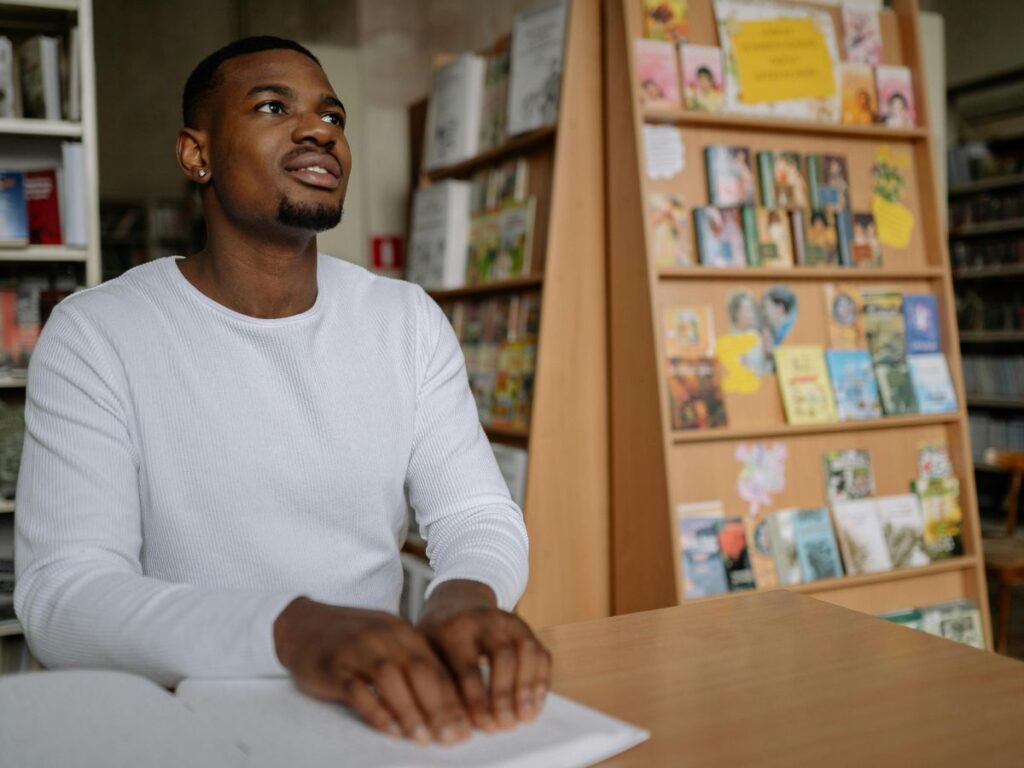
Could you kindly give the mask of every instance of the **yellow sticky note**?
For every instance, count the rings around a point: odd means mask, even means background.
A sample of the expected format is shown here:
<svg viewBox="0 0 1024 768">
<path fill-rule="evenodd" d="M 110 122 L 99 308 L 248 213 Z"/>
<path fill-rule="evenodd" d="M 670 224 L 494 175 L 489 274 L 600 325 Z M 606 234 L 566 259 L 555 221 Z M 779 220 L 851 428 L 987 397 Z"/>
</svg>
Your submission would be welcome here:
<svg viewBox="0 0 1024 768">
<path fill-rule="evenodd" d="M 872 212 L 874 216 L 879 238 L 883 244 L 896 248 L 907 248 L 910 242 L 915 222 L 914 217 L 910 210 L 902 203 L 891 203 L 878 195 L 874 195 L 872 199 Z"/>
<path fill-rule="evenodd" d="M 761 379 L 756 370 L 763 362 L 763 352 L 758 334 L 752 332 L 720 336 L 716 342 L 716 354 L 724 371 L 722 389 L 724 393 L 739 394 L 753 394 L 759 391 L 761 384 Z"/>
<path fill-rule="evenodd" d="M 743 21 L 732 38 L 740 90 L 739 101 L 749 104 L 789 100 L 825 98 L 835 95 L 836 89 L 833 62 L 824 38 L 811 19 L 779 18 L 760 21 Z"/>
</svg>

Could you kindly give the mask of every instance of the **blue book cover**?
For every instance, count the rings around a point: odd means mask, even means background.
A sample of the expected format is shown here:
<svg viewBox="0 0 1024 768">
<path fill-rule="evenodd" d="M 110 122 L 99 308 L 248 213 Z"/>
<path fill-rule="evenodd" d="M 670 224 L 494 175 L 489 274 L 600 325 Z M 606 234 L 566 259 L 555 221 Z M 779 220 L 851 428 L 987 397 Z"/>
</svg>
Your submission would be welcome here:
<svg viewBox="0 0 1024 768">
<path fill-rule="evenodd" d="M 795 516 L 794 525 L 794 535 L 802 580 L 806 582 L 843 576 L 843 571 L 839 551 L 827 508 L 798 510 Z"/>
<path fill-rule="evenodd" d="M 907 354 L 914 355 L 936 353 L 940 351 L 940 335 L 938 318 L 937 303 L 934 294 L 904 294 L 903 301 L 903 309 L 905 321 L 906 347 Z"/>
<path fill-rule="evenodd" d="M 679 529 L 682 571 L 684 586 L 684 598 L 702 597 L 724 593 L 729 591 L 727 576 L 721 553 L 718 534 L 721 518 L 711 517 L 684 517 L 679 519 Z"/>
<path fill-rule="evenodd" d="M 929 414 L 955 412 L 957 408 L 957 400 L 946 359 L 942 353 L 909 356 L 908 363 L 919 411 L 923 414 Z"/>
<path fill-rule="evenodd" d="M 756 204 L 756 186 L 750 148 L 738 146 L 706 146 L 705 151 L 706 170 L 710 204 L 714 206 L 727 207 Z"/>
<path fill-rule="evenodd" d="M 17 172 L 0 172 L 0 247 L 15 247 L 24 246 L 29 243 L 29 234 L 27 208 L 24 180 L 24 174 Z"/>
<path fill-rule="evenodd" d="M 840 421 L 880 418 L 882 414 L 877 386 L 869 352 L 865 349 L 828 349 L 825 354 L 836 403 L 838 417 Z"/>
</svg>

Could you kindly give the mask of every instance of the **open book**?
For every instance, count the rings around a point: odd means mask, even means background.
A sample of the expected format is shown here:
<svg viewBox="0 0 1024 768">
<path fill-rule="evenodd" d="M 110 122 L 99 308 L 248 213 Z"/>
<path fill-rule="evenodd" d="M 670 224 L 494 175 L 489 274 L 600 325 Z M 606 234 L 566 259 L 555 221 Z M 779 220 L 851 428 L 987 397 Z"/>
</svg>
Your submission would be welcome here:
<svg viewBox="0 0 1024 768">
<path fill-rule="evenodd" d="M 319 702 L 301 694 L 288 679 L 184 681 L 174 694 L 139 676 L 107 671 L 61 671 L 17 675 L 0 679 L 0 753 L 5 763 L 25 768 L 64 765 L 92 768 L 206 766 L 225 768 L 240 766 L 304 768 L 318 766 L 491 766 L 503 768 L 587 766 L 623 751 L 649 738 L 649 733 L 553 694 L 548 697 L 543 713 L 534 723 L 497 735 L 475 734 L 468 742 L 454 747 L 422 746 L 376 733 L 341 706 Z"/>
</svg>

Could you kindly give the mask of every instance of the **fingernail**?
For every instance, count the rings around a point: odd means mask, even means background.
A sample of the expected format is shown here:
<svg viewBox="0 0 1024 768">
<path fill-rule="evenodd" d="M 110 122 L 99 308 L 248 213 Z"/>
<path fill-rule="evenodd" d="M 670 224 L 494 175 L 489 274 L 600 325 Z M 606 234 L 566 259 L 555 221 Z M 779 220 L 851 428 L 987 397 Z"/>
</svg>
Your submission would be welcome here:
<svg viewBox="0 0 1024 768">
<path fill-rule="evenodd" d="M 479 713 L 476 718 L 477 725 L 483 730 L 489 732 L 494 730 L 496 726 L 493 718 L 489 714 L 483 713 Z"/>
<path fill-rule="evenodd" d="M 522 701 L 519 706 L 519 713 L 521 718 L 526 718 L 530 719 L 534 716 L 535 712 L 532 702 L 528 701 Z"/>
<path fill-rule="evenodd" d="M 418 725 L 413 729 L 412 736 L 414 741 L 420 744 L 430 744 L 432 741 L 431 735 L 428 729 L 423 725 Z"/>
<path fill-rule="evenodd" d="M 385 732 L 389 735 L 393 737 L 402 737 L 403 735 L 402 731 L 398 724 L 392 721 L 385 726 Z"/>
<path fill-rule="evenodd" d="M 501 727 L 512 727 L 515 723 L 515 718 L 510 708 L 506 706 L 499 706 L 496 713 L 497 721 Z"/>
</svg>

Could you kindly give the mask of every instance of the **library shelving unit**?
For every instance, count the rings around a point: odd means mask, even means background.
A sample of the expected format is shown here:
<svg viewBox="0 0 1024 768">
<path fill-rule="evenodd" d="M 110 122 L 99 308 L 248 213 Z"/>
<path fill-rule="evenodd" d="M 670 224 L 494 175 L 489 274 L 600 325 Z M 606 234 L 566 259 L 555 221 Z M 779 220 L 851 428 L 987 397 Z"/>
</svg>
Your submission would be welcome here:
<svg viewBox="0 0 1024 768">
<path fill-rule="evenodd" d="M 595 0 L 571 0 L 568 11 L 559 114 L 556 126 L 512 138 L 502 146 L 463 162 L 427 173 L 419 183 L 470 178 L 474 172 L 519 156 L 528 161 L 528 194 L 536 198 L 532 264 L 535 271 L 525 278 L 431 293 L 437 301 L 484 299 L 504 292 L 541 291 L 540 325 L 532 405 L 528 429 L 484 427 L 490 440 L 528 449 L 528 466 L 524 513 L 530 540 L 530 580 L 517 611 L 533 624 L 543 626 L 602 617 L 610 612 L 606 301 L 600 4 Z"/>
<path fill-rule="evenodd" d="M 66 50 L 70 28 L 78 26 L 81 120 L 76 122 L 20 118 L 0 118 L 0 168 L 13 171 L 60 167 L 63 141 L 80 141 L 83 146 L 87 244 L 83 247 L 31 245 L 26 248 L 0 250 L 0 266 L 7 271 L 32 268 L 42 265 L 72 265 L 80 285 L 93 286 L 100 281 L 99 215 L 97 143 L 92 1 L 88 0 L 0 0 L 0 34 L 11 38 L 15 45 L 22 40 L 36 34 L 59 36 Z M 13 549 L 14 501 L 4 500 L 0 502 L 0 557 L 9 557 Z M 25 380 L 19 377 L 1 376 L 0 381 L 0 398 L 12 402 L 23 401 Z M 0 644 L 21 634 L 21 628 L 15 620 L 0 621 Z"/>
<path fill-rule="evenodd" d="M 907 492 L 909 480 L 917 475 L 917 442 L 942 440 L 947 446 L 961 485 L 965 555 L 922 567 L 800 584 L 791 588 L 871 615 L 967 597 L 979 605 L 988 646 L 991 641 L 966 415 L 950 269 L 938 213 L 928 128 L 894 129 L 881 126 L 853 126 L 687 112 L 643 107 L 635 86 L 633 42 L 643 34 L 640 0 L 606 0 L 606 89 L 608 148 L 609 264 L 613 589 L 613 611 L 623 613 L 678 604 L 679 553 L 674 513 L 677 504 L 720 499 L 727 516 L 742 516 L 748 512 L 736 489 L 740 466 L 733 452 L 742 441 L 781 442 L 788 450 L 784 488 L 773 496 L 769 509 L 823 507 L 822 454 L 828 450 L 859 449 L 870 451 L 878 496 Z M 730 291 L 744 287 L 757 293 L 777 282 L 786 282 L 797 296 L 801 312 L 784 343 L 828 345 L 823 285 L 831 280 L 937 295 L 943 340 L 961 407 L 955 413 L 800 426 L 786 424 L 775 375 L 766 375 L 755 395 L 725 394 L 729 427 L 675 432 L 670 425 L 661 325 L 662 308 L 678 305 L 713 304 L 716 333 L 729 329 L 725 300 Z M 717 269 L 701 267 L 659 269 L 649 255 L 646 204 L 648 192 L 668 191 L 667 181 L 649 181 L 644 170 L 643 126 L 652 122 L 679 126 L 685 150 L 685 170 L 671 182 L 691 209 L 707 201 L 703 148 L 709 145 L 744 145 L 752 149 L 847 155 L 853 210 L 870 209 L 870 173 L 876 149 L 885 144 L 912 157 L 905 202 L 917 221 L 908 249 L 884 248 L 882 268 Z M 885 64 L 906 64 L 913 71 L 918 116 L 927 116 L 916 1 L 897 0 L 880 14 Z M 691 43 L 718 45 L 712 0 L 690 0 L 687 13 Z M 842 42 L 839 9 L 833 9 L 839 46 Z"/>
</svg>

